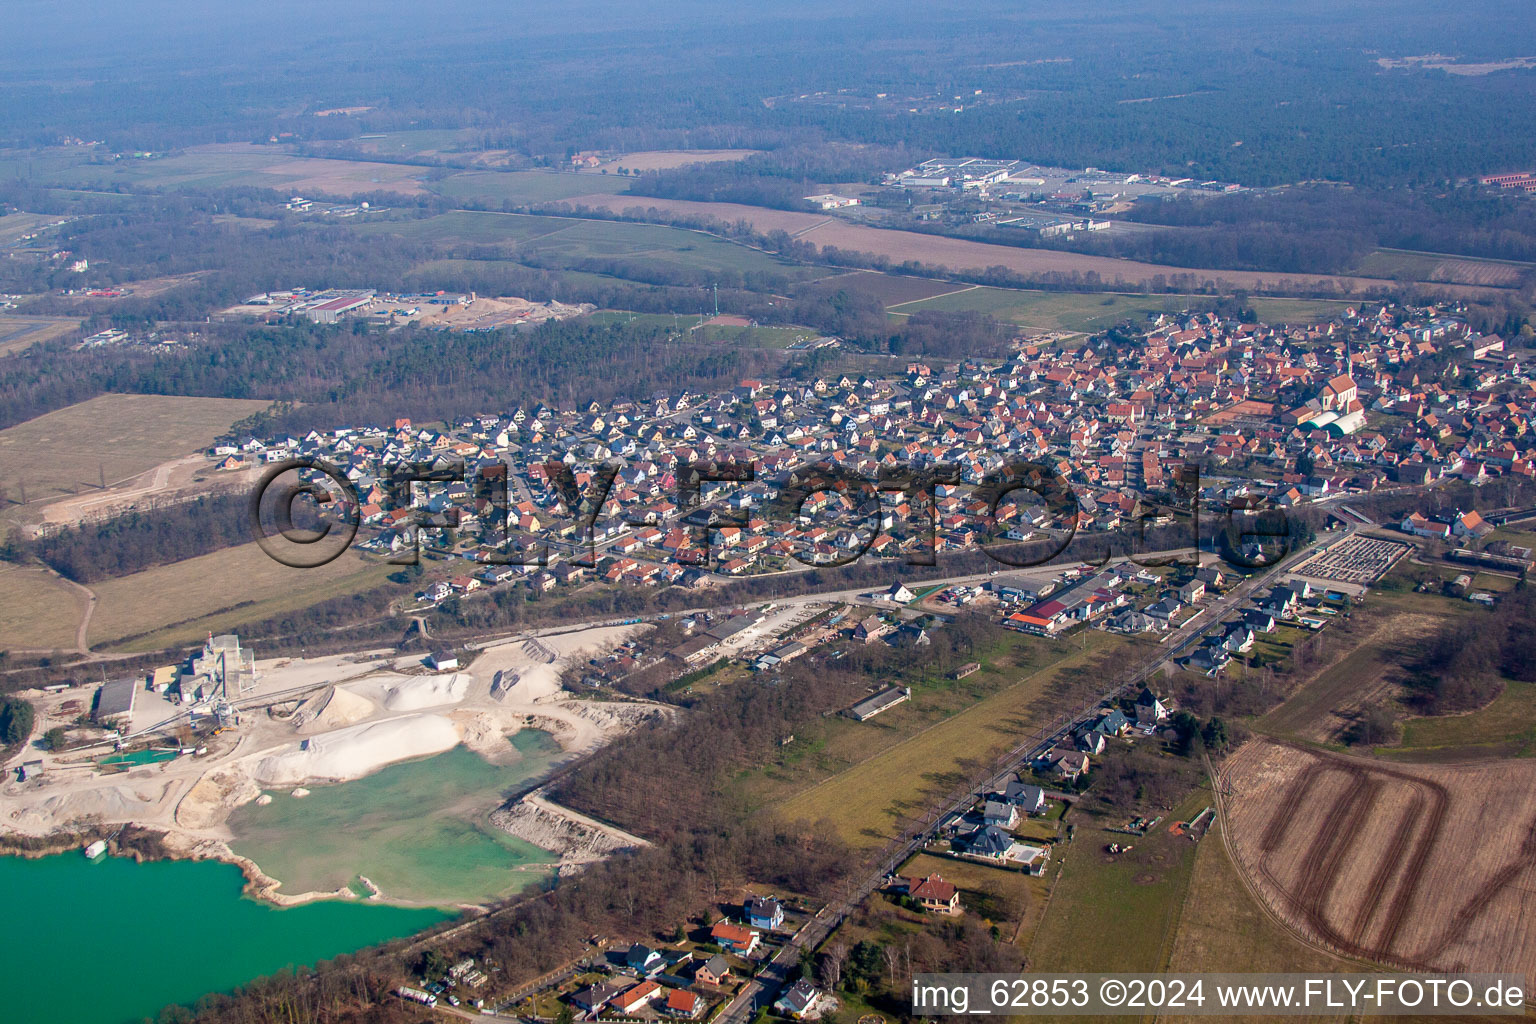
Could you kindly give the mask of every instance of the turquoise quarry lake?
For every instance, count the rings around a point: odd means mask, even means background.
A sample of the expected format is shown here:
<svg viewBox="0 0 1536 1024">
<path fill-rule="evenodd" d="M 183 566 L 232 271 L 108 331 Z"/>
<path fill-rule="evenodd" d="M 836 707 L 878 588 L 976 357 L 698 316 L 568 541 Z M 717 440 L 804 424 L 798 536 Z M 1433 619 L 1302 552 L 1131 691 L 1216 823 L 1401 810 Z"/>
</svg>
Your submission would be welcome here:
<svg viewBox="0 0 1536 1024">
<path fill-rule="evenodd" d="M 206 993 L 230 990 L 251 979 L 290 966 L 309 964 L 422 930 L 449 916 L 440 910 L 323 900 L 283 910 L 242 896 L 243 877 L 237 866 L 216 862 L 161 861 L 140 864 L 130 859 L 107 857 L 92 863 L 77 851 L 33 860 L 0 856 L 0 899 L 9 922 L 3 1019 L 13 1024 L 117 1024 L 153 1015 L 170 1002 L 193 1002 Z"/>
<path fill-rule="evenodd" d="M 273 791 L 270 805 L 243 805 L 229 818 L 233 851 L 256 862 L 266 874 L 280 880 L 283 893 L 332 892 L 367 877 L 388 899 L 437 905 L 477 902 L 509 894 L 551 875 L 552 854 L 490 826 L 488 816 L 507 794 L 546 774 L 561 751 L 547 733 L 524 729 L 510 739 L 519 756 L 511 764 L 495 765 L 461 746 L 429 758 L 392 765 L 361 779 L 340 784 L 311 787 L 309 796 L 297 799 L 285 791 Z"/>
<path fill-rule="evenodd" d="M 451 916 L 454 904 L 492 899 L 549 877 L 554 855 L 491 827 L 487 816 L 507 794 L 547 774 L 561 752 L 546 733 L 524 730 L 510 739 L 517 753 L 509 764 L 495 765 L 461 747 L 430 758 L 392 765 L 360 780 L 316 787 L 303 799 L 275 790 L 271 804 L 242 806 L 231 818 L 232 848 L 281 881 L 285 893 L 356 888 L 361 875 L 382 889 L 387 901 L 323 900 L 283 909 L 242 895 L 243 875 L 234 865 L 208 861 L 137 862 L 126 858 L 88 860 L 77 851 L 33 860 L 0 856 L 0 903 L 11 926 L 6 957 L 7 988 L 0 1017 L 7 1024 L 121 1024 L 154 1015 L 167 1003 L 190 1002 L 289 966 L 306 965 L 419 931 Z"/>
</svg>

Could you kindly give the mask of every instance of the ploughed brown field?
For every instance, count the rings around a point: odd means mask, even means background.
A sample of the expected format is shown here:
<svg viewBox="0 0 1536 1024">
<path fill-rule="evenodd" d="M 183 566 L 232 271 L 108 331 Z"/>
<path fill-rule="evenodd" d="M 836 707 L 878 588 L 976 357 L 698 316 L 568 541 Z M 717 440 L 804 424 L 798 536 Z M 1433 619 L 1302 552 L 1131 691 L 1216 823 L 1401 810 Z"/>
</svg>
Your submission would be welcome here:
<svg viewBox="0 0 1536 1024">
<path fill-rule="evenodd" d="M 761 232 L 783 230 L 800 240 L 821 246 L 885 256 L 897 264 L 909 260 L 954 271 L 981 271 L 998 265 L 1021 275 L 1096 273 L 1102 282 L 1128 288 L 1148 288 L 1159 277 L 1170 283 L 1192 280 L 1197 287 L 1211 281 L 1258 291 L 1310 293 L 1331 287 L 1343 294 L 1367 289 L 1401 287 L 1401 283 L 1378 278 L 1183 268 L 1067 252 L 1024 248 L 855 224 L 823 214 L 776 210 L 739 204 L 702 202 L 622 195 L 586 195 L 565 201 L 569 207 L 616 211 L 653 209 L 673 216 L 708 217 L 727 222 L 746 221 Z M 1499 293 L 1496 289 L 1442 283 L 1438 287 L 1448 294 L 1485 298 Z"/>
<path fill-rule="evenodd" d="M 1525 912 L 1526 898 L 1536 880 L 1536 761 L 1502 760 L 1453 766 L 1392 764 L 1256 739 L 1231 756 L 1221 770 L 1229 840 L 1247 882 L 1280 918 L 1307 939 L 1337 952 L 1409 970 L 1517 972 L 1536 978 L 1536 918 Z"/>
</svg>

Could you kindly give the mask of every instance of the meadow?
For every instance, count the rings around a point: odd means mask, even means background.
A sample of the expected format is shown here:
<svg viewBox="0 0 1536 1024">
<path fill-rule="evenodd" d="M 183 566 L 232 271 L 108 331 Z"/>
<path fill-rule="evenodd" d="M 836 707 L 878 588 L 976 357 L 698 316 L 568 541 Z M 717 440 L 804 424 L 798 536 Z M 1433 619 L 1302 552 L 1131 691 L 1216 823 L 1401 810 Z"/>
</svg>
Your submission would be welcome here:
<svg viewBox="0 0 1536 1024">
<path fill-rule="evenodd" d="M 323 567 L 299 570 L 279 564 L 251 543 L 93 584 L 99 602 L 90 623 L 88 641 L 91 646 L 109 645 L 130 651 L 147 651 L 193 643 L 210 633 L 236 632 L 242 625 L 308 607 L 321 601 L 379 586 L 396 567 L 349 552 Z"/>
<path fill-rule="evenodd" d="M 267 407 L 267 401 L 189 397 L 107 394 L 36 418 L 0 431 L 0 487 L 10 502 L 36 502 L 122 481 L 206 446 L 237 421 Z"/>
<path fill-rule="evenodd" d="M 367 234 L 395 234 L 412 240 L 515 245 L 518 255 L 563 262 L 586 260 L 611 260 L 643 269 L 659 263 L 706 272 L 768 273 L 800 279 L 814 278 L 829 272 L 823 268 L 807 267 L 703 232 L 644 223 L 597 221 L 478 211 L 455 211 L 431 217 L 398 221 L 377 220 L 353 225 L 351 229 Z"/>
<path fill-rule="evenodd" d="M 628 188 L 629 181 L 616 175 L 599 175 L 549 171 L 466 171 L 448 177 L 431 185 L 432 191 L 454 201 L 490 204 L 535 204 L 569 199 L 577 196 L 598 193 L 619 193 Z"/>
<path fill-rule="evenodd" d="M 80 328 L 82 321 L 73 317 L 35 316 L 25 316 L 7 313 L 0 315 L 0 356 L 22 351 L 37 343 L 52 340 Z"/>
<path fill-rule="evenodd" d="M 85 595 L 40 568 L 0 564 L 0 591 L 7 599 L 0 603 L 0 651 L 23 649 L 72 649 L 76 646 L 77 629 L 85 604 Z"/>
<path fill-rule="evenodd" d="M 1199 788 L 1164 815 L 1164 821 L 1154 831 L 1132 842 L 1133 852 L 1116 856 L 1105 852 L 1109 841 L 1125 842 L 1125 837 L 1078 821 L 1073 840 L 1054 851 L 1061 871 L 1052 893 L 1050 906 L 1030 946 L 1031 970 L 1153 972 L 1165 969 L 1171 956 L 1194 865 L 1197 846 L 1186 836 L 1176 836 L 1166 830 L 1167 823 L 1190 820 L 1211 802 L 1209 790 Z M 1220 842 L 1209 836 L 1203 843 Z"/>
<path fill-rule="evenodd" d="M 831 823 L 845 841 L 858 848 L 878 847 L 899 831 L 904 821 L 969 778 L 978 769 L 1014 745 L 1042 718 L 1047 696 L 1064 688 L 1075 674 L 1108 672 L 1135 643 L 1109 633 L 1093 632 L 1080 644 L 1020 637 L 980 660 L 984 668 L 959 684 L 951 680 L 913 681 L 914 698 L 867 723 L 832 718 L 820 736 L 806 737 L 807 750 L 765 772 L 780 790 L 799 790 L 779 797 L 779 809 L 784 818 Z M 759 796 L 773 789 L 761 783 L 755 787 Z"/>
<path fill-rule="evenodd" d="M 902 316 L 922 311 L 965 312 L 985 313 L 1016 324 L 1037 329 L 1082 332 L 1100 331 L 1127 319 L 1142 321 L 1150 314 L 1177 314 L 1185 310 L 1198 311 L 1210 309 L 1214 301 L 1209 297 L 1172 294 L 1164 295 L 1111 292 L 1067 292 L 1022 290 L 975 286 L 888 307 L 891 314 Z M 1278 298 L 1251 300 L 1258 317 L 1266 322 L 1279 322 L 1322 319 L 1342 310 L 1349 304 L 1341 301 Z"/>
</svg>

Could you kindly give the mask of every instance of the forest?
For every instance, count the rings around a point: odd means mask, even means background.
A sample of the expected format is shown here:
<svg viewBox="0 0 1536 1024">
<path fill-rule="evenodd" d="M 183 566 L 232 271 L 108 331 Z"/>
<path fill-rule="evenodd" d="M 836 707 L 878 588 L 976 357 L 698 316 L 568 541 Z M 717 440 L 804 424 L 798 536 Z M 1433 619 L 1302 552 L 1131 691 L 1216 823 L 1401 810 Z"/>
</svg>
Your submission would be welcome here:
<svg viewBox="0 0 1536 1024">
<path fill-rule="evenodd" d="M 1512 0 L 1480 0 L 1450 19 L 1429 0 L 1394 3 L 1387 19 L 1375 3 L 1340 5 L 1308 0 L 1257 6 L 1115 0 L 1090 9 L 1056 0 L 1022 8 L 997 0 L 963 4 L 948 0 L 909 11 L 857 0 L 829 7 L 793 0 L 769 8 L 728 9 L 682 0 L 640 12 L 612 2 L 528 6 L 510 23 L 490 4 L 469 4 L 454 20 L 476 25 L 475 46 L 393 2 L 370 5 L 350 24 L 353 36 L 320 55 L 302 41 L 239 24 L 59 12 L 18 14 L 0 50 L 13 70 L 0 79 L 0 138 L 19 146 L 54 145 L 65 135 L 104 140 L 114 150 L 164 150 L 199 142 L 281 138 L 320 143 L 403 129 L 468 129 L 470 151 L 501 150 L 525 166 L 558 162 L 577 150 L 740 147 L 787 151 L 805 142 L 849 142 L 923 153 L 971 154 L 1132 171 L 1170 171 L 1260 186 L 1320 179 L 1370 185 L 1423 183 L 1536 164 L 1536 138 L 1523 128 L 1536 94 L 1536 72 L 1517 69 L 1473 76 L 1379 65 L 1376 58 L 1450 52 L 1469 62 L 1536 54 L 1529 10 Z M 837 179 L 848 168 L 798 162 L 787 155 L 776 166 L 792 177 Z M 346 105 L 367 108 L 350 115 L 312 116 L 315 110 Z"/>
</svg>

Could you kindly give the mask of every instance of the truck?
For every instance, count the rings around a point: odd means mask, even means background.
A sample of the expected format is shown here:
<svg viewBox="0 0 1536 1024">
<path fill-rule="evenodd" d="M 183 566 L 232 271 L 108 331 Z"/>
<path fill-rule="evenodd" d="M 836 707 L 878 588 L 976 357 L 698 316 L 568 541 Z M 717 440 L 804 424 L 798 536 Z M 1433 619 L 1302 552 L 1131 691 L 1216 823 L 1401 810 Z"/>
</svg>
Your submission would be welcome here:
<svg viewBox="0 0 1536 1024">
<path fill-rule="evenodd" d="M 430 1007 L 435 1007 L 438 1001 L 436 996 L 421 990 L 405 986 L 401 986 L 395 990 L 395 994 L 402 999 L 417 1002 Z"/>
</svg>

